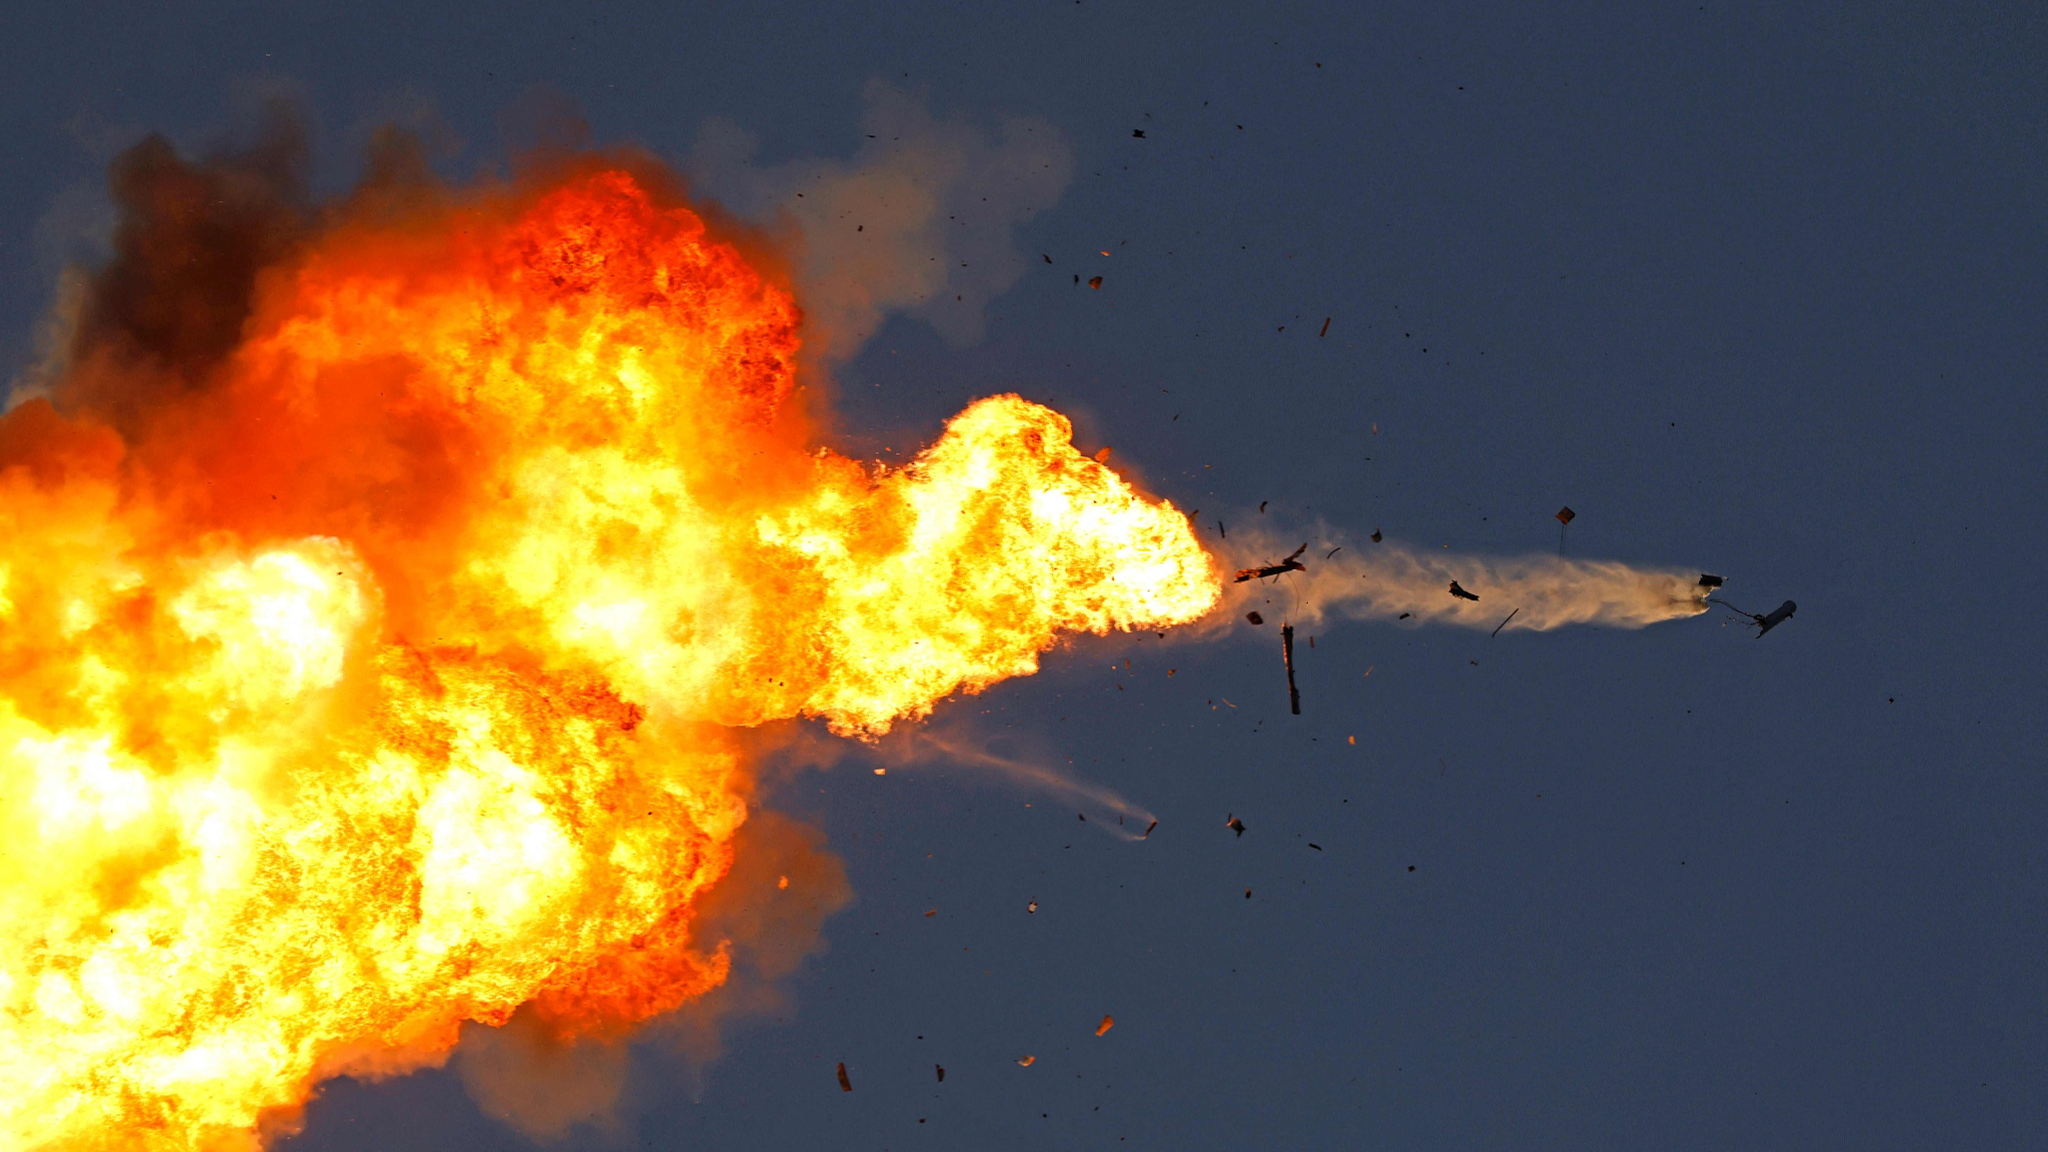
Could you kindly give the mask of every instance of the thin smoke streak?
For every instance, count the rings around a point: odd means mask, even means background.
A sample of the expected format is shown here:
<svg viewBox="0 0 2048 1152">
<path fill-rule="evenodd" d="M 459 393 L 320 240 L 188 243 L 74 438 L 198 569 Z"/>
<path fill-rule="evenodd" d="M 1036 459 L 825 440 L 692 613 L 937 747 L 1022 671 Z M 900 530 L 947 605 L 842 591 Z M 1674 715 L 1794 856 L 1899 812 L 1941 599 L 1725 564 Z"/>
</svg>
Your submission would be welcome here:
<svg viewBox="0 0 2048 1152">
<path fill-rule="evenodd" d="M 890 749 L 891 766 L 921 766 L 962 768 L 992 771 L 1020 787 L 1040 789 L 1059 798 L 1093 805 L 1110 816 L 1122 816 L 1126 823 L 1120 826 L 1106 819 L 1089 819 L 1091 823 L 1124 840 L 1140 840 L 1143 827 L 1157 820 L 1153 812 L 1107 787 L 1070 778 L 1041 763 L 998 755 L 924 731 L 910 731 Z"/>
</svg>

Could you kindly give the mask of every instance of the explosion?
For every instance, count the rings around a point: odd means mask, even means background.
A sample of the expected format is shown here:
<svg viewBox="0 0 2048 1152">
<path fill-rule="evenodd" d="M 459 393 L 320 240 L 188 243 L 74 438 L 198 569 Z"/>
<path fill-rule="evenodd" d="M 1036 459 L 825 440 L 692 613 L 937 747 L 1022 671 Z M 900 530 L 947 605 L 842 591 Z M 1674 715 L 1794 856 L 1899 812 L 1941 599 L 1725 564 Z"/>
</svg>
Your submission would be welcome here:
<svg viewBox="0 0 2048 1152">
<path fill-rule="evenodd" d="M 1074 449 L 1064 417 L 1012 395 L 977 401 L 906 467 L 867 466 L 825 448 L 798 370 L 800 311 L 765 255 L 691 206 L 656 166 L 633 157 L 588 157 L 512 183 L 452 192 L 388 163 L 347 201 L 315 213 L 282 202 L 257 158 L 196 167 L 150 141 L 116 166 L 125 223 L 80 308 L 67 362 L 46 390 L 0 417 L 0 1036 L 0 1147 L 211 1150 L 257 1147 L 328 1075 L 436 1060 L 467 1020 L 501 1024 L 524 1004 L 561 1037 L 618 1031 L 698 997 L 727 977 L 729 950 L 693 930 L 700 901 L 729 871 L 752 780 L 735 730 L 801 716 L 867 738 L 1036 665 L 1058 636 L 1191 622 L 1218 602 L 1220 574 L 1183 515 Z"/>
</svg>

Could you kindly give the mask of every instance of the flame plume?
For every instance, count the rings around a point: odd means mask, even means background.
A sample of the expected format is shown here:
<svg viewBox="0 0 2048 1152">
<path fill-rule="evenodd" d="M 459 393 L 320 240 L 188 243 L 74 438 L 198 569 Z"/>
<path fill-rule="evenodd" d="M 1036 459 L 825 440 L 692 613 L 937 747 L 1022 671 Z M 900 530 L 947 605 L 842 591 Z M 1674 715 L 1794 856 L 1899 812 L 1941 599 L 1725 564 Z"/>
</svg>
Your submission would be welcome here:
<svg viewBox="0 0 2048 1152">
<path fill-rule="evenodd" d="M 693 907 L 729 870 L 750 779 L 731 729 L 809 715 L 843 734 L 874 736 L 956 694 L 1029 672 L 1057 635 L 1189 622 L 1216 603 L 1218 576 L 1183 515 L 1073 449 L 1064 417 L 1011 395 L 977 401 L 905 468 L 871 468 L 818 446 L 797 383 L 799 312 L 790 295 L 639 160 L 586 160 L 528 183 L 455 194 L 397 178 L 316 214 L 292 206 L 289 163 L 190 166 L 153 142 L 123 161 L 115 183 L 129 220 L 80 317 L 69 364 L 50 392 L 0 416 L 0 1147 L 210 1151 L 257 1146 L 329 1074 L 436 1060 L 466 1020 L 501 1023 L 525 1003 L 562 1036 L 617 1030 L 681 1004 L 725 979 L 727 951 L 693 932 Z"/>
</svg>

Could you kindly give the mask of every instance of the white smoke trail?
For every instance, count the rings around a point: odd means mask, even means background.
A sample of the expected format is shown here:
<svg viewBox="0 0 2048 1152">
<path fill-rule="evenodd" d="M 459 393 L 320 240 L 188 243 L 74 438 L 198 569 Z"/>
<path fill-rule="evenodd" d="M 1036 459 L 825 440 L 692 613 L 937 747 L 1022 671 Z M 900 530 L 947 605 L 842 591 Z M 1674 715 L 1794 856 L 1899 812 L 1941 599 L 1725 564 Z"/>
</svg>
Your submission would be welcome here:
<svg viewBox="0 0 2048 1152">
<path fill-rule="evenodd" d="M 1614 561 L 1584 560 L 1542 555 L 1503 558 L 1421 552 L 1393 543 L 1361 543 L 1332 537 L 1302 557 L 1308 569 L 1233 587 L 1262 589 L 1294 623 L 1314 624 L 1329 616 L 1355 619 L 1410 620 L 1480 629 L 1545 631 L 1576 623 L 1634 629 L 1707 612 L 1710 588 L 1701 585 L 1699 569 L 1645 568 Z M 1290 547 L 1246 564 L 1276 562 Z M 1453 582 L 1479 599 L 1464 599 L 1449 591 Z"/>
<path fill-rule="evenodd" d="M 1024 789 L 1088 807 L 1089 824 L 1127 841 L 1142 839 L 1156 819 L 1152 812 L 1109 788 L 1068 777 L 1042 763 L 994 754 L 976 746 L 923 730 L 906 730 L 900 737 L 893 736 L 884 741 L 880 749 L 893 767 L 923 766 L 991 771 Z"/>
</svg>

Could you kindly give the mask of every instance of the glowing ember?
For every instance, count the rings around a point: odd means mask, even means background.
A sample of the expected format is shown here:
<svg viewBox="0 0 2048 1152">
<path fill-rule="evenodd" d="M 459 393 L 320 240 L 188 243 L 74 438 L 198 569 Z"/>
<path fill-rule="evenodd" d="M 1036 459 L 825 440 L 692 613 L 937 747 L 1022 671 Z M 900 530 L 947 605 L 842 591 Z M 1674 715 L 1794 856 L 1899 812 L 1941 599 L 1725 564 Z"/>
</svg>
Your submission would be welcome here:
<svg viewBox="0 0 2048 1152">
<path fill-rule="evenodd" d="M 1217 601 L 1217 572 L 1177 509 L 1139 497 L 1111 469 L 1075 451 L 1062 416 L 1009 395 L 976 402 L 908 467 L 874 470 L 818 447 L 795 386 L 798 315 L 793 300 L 646 172 L 626 164 L 585 166 L 517 190 L 361 195 L 300 238 L 253 244 L 245 305 L 224 327 L 191 320 L 218 285 L 141 284 L 118 263 L 87 304 L 69 370 L 53 391 L 0 417 L 0 1147 L 211 1149 L 252 1145 L 259 1125 L 282 1128 L 319 1079 L 355 1067 L 397 1068 L 438 1057 L 466 1019 L 500 1023 L 525 1002 L 562 1035 L 620 1028 L 677 1006 L 725 979 L 721 942 L 693 936 L 693 902 L 729 870 L 748 777 L 727 728 L 814 715 L 846 734 L 876 734 L 951 695 L 1029 672 L 1056 635 L 1187 622 Z M 204 174 L 146 150 L 123 190 L 134 222 L 116 240 L 125 265 L 182 268 L 147 225 L 212 212 Z"/>
</svg>

